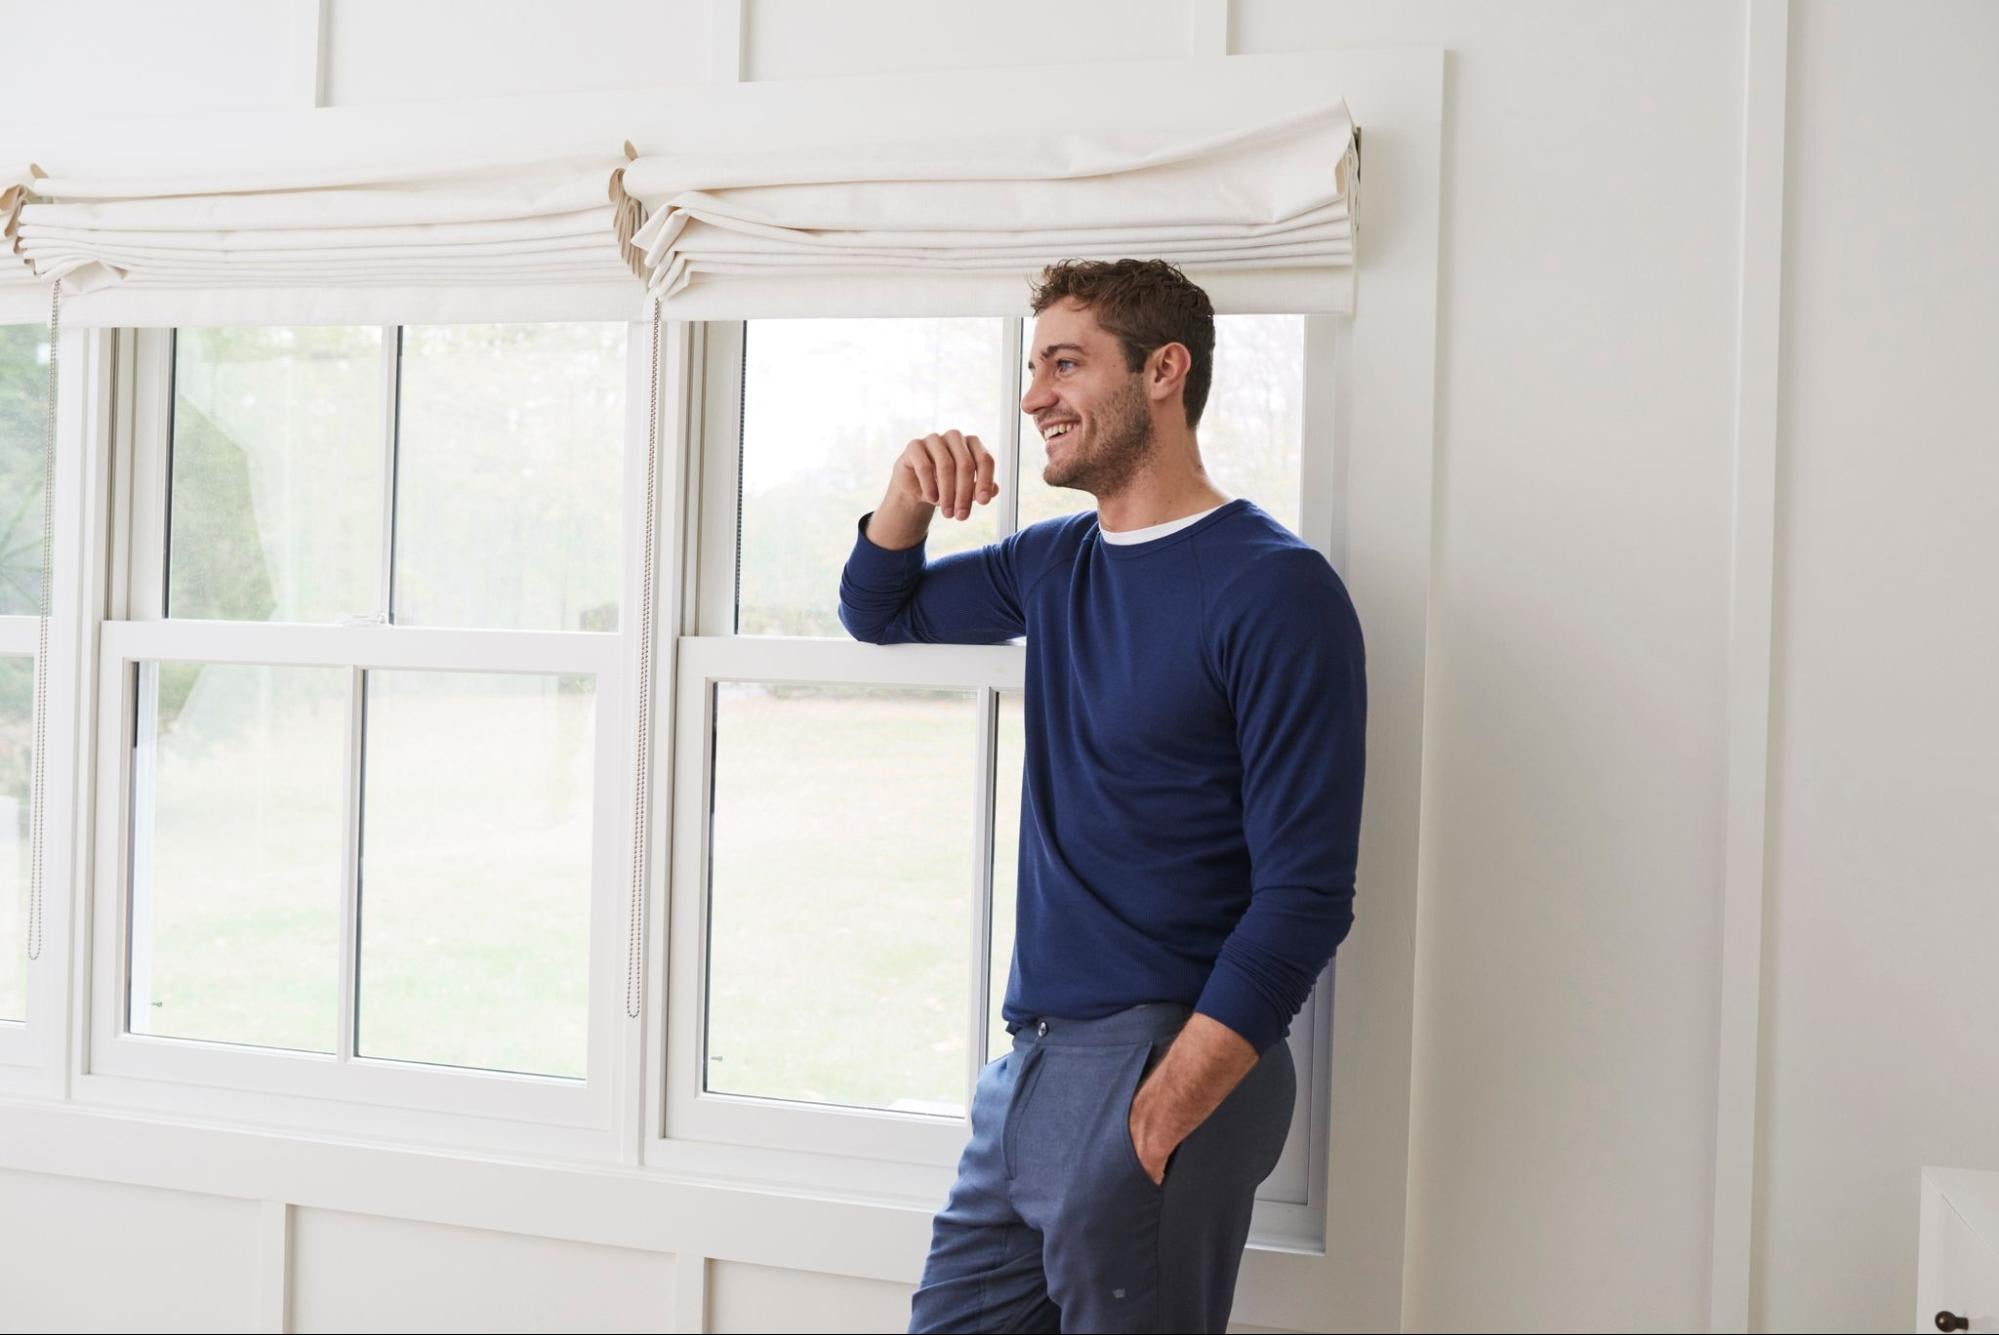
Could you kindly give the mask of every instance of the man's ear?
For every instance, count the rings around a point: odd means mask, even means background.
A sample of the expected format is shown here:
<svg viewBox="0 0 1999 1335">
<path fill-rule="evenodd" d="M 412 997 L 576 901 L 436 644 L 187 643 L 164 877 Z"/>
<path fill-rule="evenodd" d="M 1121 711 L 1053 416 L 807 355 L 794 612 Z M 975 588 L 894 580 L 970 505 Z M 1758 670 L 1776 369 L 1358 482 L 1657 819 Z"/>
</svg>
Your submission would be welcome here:
<svg viewBox="0 0 1999 1335">
<path fill-rule="evenodd" d="M 1170 342 L 1153 351 L 1148 361 L 1146 384 L 1148 397 L 1155 400 L 1177 400 L 1181 398 L 1185 380 L 1191 369 L 1191 354 L 1183 343 Z"/>
</svg>

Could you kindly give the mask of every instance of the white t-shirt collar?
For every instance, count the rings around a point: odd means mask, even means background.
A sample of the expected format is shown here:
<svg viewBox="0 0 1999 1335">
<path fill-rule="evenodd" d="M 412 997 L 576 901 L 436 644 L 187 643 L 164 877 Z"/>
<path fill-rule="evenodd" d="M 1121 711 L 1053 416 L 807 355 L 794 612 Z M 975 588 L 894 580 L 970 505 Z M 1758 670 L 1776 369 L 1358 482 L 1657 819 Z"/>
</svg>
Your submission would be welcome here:
<svg viewBox="0 0 1999 1335">
<path fill-rule="evenodd" d="M 1207 510 L 1156 525 L 1128 531 L 1114 532 L 1103 529 L 1099 521 L 1099 532 L 1105 541 L 1120 545 L 1142 543 L 1167 536 L 1204 518 L 1222 507 L 1218 505 Z"/>
</svg>

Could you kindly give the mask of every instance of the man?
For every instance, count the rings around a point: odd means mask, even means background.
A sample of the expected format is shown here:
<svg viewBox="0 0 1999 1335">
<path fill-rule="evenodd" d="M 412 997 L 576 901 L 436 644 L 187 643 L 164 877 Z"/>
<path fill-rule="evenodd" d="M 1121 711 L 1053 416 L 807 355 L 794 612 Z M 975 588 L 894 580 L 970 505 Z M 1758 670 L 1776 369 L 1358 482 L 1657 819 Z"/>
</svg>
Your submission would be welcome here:
<svg viewBox="0 0 1999 1335">
<path fill-rule="evenodd" d="M 1362 789 L 1365 693 L 1362 633 L 1342 582 L 1326 560 L 1247 498 L 1229 498 L 1208 480 L 1195 436 L 1210 382 L 1215 326 L 1208 296 L 1169 263 L 1123 260 L 1050 265 L 1032 295 L 1036 321 L 1022 407 L 1047 441 L 1046 482 L 1093 493 L 1097 509 L 1031 525 L 991 545 L 926 561 L 922 546 L 935 512 L 961 521 L 999 492 L 992 458 L 975 437 L 950 430 L 907 443 L 880 507 L 861 518 L 840 586 L 840 620 L 862 641 L 995 643 L 1026 635 L 1026 734 L 1015 947 L 1003 1011 L 1014 1046 L 980 1073 L 970 1114 L 971 1134 L 912 1303 L 910 1330 L 1224 1331 L 1257 1187 L 1275 1165 L 1288 1132 L 1297 1080 L 1284 1036 L 1317 977 L 1350 928 Z"/>
</svg>

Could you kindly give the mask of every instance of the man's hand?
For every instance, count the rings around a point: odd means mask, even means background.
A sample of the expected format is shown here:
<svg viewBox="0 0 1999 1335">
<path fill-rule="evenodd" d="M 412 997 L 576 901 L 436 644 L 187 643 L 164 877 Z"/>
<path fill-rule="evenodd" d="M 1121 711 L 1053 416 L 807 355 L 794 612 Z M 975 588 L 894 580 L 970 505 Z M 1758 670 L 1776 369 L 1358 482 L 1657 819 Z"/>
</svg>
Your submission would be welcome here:
<svg viewBox="0 0 1999 1335">
<path fill-rule="evenodd" d="M 1167 1162 L 1180 1143 L 1213 1112 L 1260 1058 L 1253 1045 L 1235 1031 L 1199 1012 L 1191 1015 L 1162 1060 L 1141 1085 L 1134 1098 L 1128 1128 L 1142 1166 L 1155 1185 L 1163 1185 Z"/>
<path fill-rule="evenodd" d="M 881 505 L 876 508 L 864 533 L 873 544 L 888 550 L 906 550 L 924 540 L 933 516 L 941 511 L 948 519 L 970 520 L 973 504 L 988 504 L 1001 490 L 995 476 L 996 462 L 975 435 L 966 435 L 954 429 L 909 441 L 895 461 L 891 481 Z"/>
<path fill-rule="evenodd" d="M 890 495 L 939 507 L 946 518 L 969 520 L 973 503 L 985 504 L 996 496 L 1000 488 L 995 478 L 996 462 L 975 435 L 965 435 L 954 429 L 910 441 L 896 461 Z"/>
</svg>

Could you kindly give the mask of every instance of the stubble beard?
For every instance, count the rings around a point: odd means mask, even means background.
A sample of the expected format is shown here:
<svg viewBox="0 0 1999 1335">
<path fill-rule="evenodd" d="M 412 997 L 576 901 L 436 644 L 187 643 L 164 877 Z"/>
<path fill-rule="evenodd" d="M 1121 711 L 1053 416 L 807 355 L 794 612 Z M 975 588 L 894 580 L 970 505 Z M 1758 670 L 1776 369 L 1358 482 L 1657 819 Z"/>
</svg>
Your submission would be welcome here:
<svg viewBox="0 0 1999 1335">
<path fill-rule="evenodd" d="M 1044 480 L 1049 486 L 1086 491 L 1101 500 L 1125 490 L 1148 460 L 1154 447 L 1152 423 L 1139 376 L 1133 374 L 1116 396 L 1097 413 L 1095 441 L 1087 455 L 1074 450 L 1060 463 L 1051 461 L 1044 472 Z"/>
</svg>

